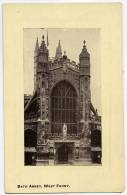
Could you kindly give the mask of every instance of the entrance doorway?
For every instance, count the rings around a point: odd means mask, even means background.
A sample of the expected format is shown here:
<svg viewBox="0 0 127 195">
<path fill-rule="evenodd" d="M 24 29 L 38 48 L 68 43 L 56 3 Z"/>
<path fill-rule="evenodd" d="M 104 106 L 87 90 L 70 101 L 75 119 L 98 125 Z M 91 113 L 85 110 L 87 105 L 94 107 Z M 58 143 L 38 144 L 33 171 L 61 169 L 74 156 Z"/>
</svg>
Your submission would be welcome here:
<svg viewBox="0 0 127 195">
<path fill-rule="evenodd" d="M 58 161 L 61 163 L 65 163 L 63 162 L 67 163 L 68 161 L 69 147 L 68 148 L 67 144 L 61 144 L 63 145 L 59 147 L 58 150 Z"/>
</svg>

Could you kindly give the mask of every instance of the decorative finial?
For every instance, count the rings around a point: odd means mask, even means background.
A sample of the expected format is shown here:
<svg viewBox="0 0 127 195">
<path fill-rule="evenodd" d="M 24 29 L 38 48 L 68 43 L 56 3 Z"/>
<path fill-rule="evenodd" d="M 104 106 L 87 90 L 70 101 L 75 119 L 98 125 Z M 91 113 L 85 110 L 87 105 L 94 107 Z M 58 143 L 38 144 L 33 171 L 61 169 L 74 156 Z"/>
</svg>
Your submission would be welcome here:
<svg viewBox="0 0 127 195">
<path fill-rule="evenodd" d="M 84 42 L 83 49 L 84 50 L 86 51 L 87 50 L 86 47 L 86 41 L 84 39 L 83 44 Z"/>
<path fill-rule="evenodd" d="M 90 54 L 88 53 L 86 45 L 86 41 L 84 39 L 83 43 L 83 47 L 81 52 L 79 56 L 80 59 L 84 57 L 87 58 L 85 57 L 90 58 Z"/>
<path fill-rule="evenodd" d="M 84 40 L 83 42 L 85 47 L 86 41 Z"/>
<path fill-rule="evenodd" d="M 44 42 L 44 34 L 42 37 L 42 38 Z"/>
<path fill-rule="evenodd" d="M 67 60 L 65 59 L 67 59 L 66 51 L 64 51 L 63 59 Z"/>
<path fill-rule="evenodd" d="M 64 56 L 66 56 L 66 51 L 64 51 Z"/>
</svg>

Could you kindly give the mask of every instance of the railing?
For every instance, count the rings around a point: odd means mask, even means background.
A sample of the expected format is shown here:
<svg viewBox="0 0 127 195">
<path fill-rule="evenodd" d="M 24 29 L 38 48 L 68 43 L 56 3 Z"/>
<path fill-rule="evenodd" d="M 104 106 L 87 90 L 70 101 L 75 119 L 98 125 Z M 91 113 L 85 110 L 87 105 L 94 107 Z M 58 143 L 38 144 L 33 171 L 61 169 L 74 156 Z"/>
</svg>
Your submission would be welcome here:
<svg viewBox="0 0 127 195">
<path fill-rule="evenodd" d="M 49 139 L 62 139 L 63 138 L 63 134 L 61 133 L 49 133 L 48 135 Z M 71 140 L 76 139 L 80 139 L 81 135 L 79 134 L 67 134 L 66 138 L 64 135 L 64 138 Z"/>
</svg>

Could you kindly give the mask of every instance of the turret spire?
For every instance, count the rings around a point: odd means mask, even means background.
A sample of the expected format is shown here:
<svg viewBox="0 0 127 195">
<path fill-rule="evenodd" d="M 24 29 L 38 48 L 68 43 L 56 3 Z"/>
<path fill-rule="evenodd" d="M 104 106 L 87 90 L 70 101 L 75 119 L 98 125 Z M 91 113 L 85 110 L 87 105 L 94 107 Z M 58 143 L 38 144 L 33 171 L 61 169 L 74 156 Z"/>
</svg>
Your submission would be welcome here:
<svg viewBox="0 0 127 195">
<path fill-rule="evenodd" d="M 48 30 L 47 32 L 47 48 L 49 46 L 49 42 L 48 35 Z"/>
<path fill-rule="evenodd" d="M 35 48 L 35 50 L 33 51 L 38 52 L 39 48 L 38 37 L 37 38 Z"/>
<path fill-rule="evenodd" d="M 61 46 L 60 39 L 58 45 L 58 50 L 62 51 L 61 50 Z"/>
<path fill-rule="evenodd" d="M 81 53 L 80 52 L 79 58 L 85 58 L 83 57 L 89 58 L 90 56 L 90 55 L 87 50 L 86 45 L 86 41 L 84 39 L 83 43 L 84 43 Z"/>
<path fill-rule="evenodd" d="M 48 50 L 45 43 L 44 36 L 43 34 L 42 39 L 42 40 L 39 51 L 43 53 L 48 53 Z"/>
<path fill-rule="evenodd" d="M 59 39 L 58 48 L 57 46 L 56 52 L 55 59 L 59 59 L 62 58 L 62 53 L 60 41 Z"/>
<path fill-rule="evenodd" d="M 83 43 L 83 47 L 81 52 L 79 56 L 79 64 L 80 76 L 90 76 L 90 55 L 88 51 L 87 50 L 86 46 L 86 42 L 84 39 Z"/>
</svg>

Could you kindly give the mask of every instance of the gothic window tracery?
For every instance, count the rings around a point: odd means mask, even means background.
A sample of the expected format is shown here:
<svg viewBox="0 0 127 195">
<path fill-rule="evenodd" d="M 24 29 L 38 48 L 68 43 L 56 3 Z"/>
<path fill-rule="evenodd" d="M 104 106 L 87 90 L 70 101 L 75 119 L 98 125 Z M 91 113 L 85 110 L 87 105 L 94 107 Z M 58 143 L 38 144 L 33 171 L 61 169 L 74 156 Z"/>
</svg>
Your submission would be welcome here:
<svg viewBox="0 0 127 195">
<path fill-rule="evenodd" d="M 54 88 L 51 97 L 51 124 L 52 122 L 51 129 L 52 133 L 62 133 L 62 129 L 64 122 L 67 126 L 68 134 L 76 134 L 77 132 L 77 116 L 76 118 L 77 110 L 77 95 L 75 90 L 68 82 L 62 81 Z"/>
</svg>

